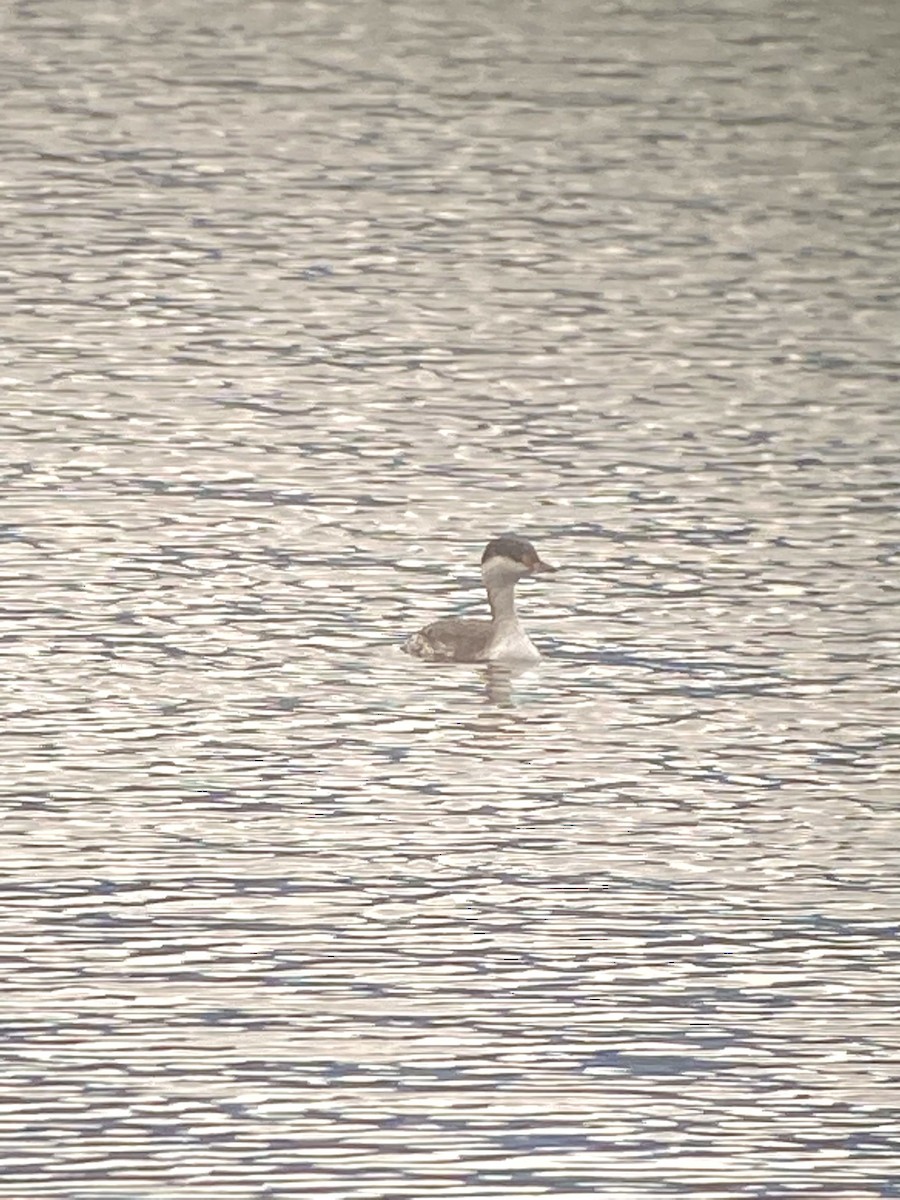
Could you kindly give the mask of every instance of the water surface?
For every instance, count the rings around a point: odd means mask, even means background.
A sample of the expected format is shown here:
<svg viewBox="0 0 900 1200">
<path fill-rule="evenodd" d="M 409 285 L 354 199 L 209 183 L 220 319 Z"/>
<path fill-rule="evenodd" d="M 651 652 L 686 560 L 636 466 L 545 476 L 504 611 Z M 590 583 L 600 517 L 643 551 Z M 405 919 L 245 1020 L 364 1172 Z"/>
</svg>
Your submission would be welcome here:
<svg viewBox="0 0 900 1200">
<path fill-rule="evenodd" d="M 5 1195 L 64 1198 L 418 1200 L 422 1198 L 899 1196 L 897 783 L 898 162 L 900 16 L 892 4 L 632 4 L 217 4 L 76 4 L 11 5 L 3 18 L 5 318 L 2 347 L 4 755 L 2 1142 Z M 520 677 L 411 662 L 398 644 L 435 614 L 481 611 L 477 564 L 486 538 L 510 528 L 531 537 L 560 574 L 520 587 L 522 615 L 546 658 Z"/>
</svg>

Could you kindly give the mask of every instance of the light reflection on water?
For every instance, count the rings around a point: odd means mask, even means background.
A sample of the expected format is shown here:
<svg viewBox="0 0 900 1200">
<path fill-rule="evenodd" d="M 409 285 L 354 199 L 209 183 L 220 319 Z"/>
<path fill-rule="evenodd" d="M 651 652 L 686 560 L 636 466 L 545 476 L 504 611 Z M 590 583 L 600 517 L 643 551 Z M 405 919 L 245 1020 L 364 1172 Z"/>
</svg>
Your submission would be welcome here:
<svg viewBox="0 0 900 1200">
<path fill-rule="evenodd" d="M 17 8 L 4 22 L 19 65 L 6 99 L 22 130 L 0 207 L 12 239 L 4 377 L 4 937 L 2 1146 L 5 1184 L 19 1197 L 402 1197 L 898 1195 L 897 857 L 896 215 L 890 205 L 897 13 L 873 1 L 846 18 L 770 4 L 691 13 L 594 7 L 415 9 L 223 4 L 210 24 L 165 3 L 128 13 L 102 5 L 76 19 L 62 3 Z M 482 609 L 476 566 L 486 537 L 509 528 L 530 536 L 561 573 L 519 590 L 523 619 L 547 657 L 526 674 L 416 663 L 398 650 L 405 635 L 435 615 Z"/>
</svg>

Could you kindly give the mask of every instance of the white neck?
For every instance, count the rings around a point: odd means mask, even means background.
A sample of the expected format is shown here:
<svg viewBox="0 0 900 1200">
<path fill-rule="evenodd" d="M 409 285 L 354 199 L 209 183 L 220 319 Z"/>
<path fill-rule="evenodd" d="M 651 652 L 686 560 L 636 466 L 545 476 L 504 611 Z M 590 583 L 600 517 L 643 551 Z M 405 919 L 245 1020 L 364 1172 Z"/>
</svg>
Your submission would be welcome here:
<svg viewBox="0 0 900 1200">
<path fill-rule="evenodd" d="M 499 558 L 494 558 L 484 565 L 482 572 L 493 619 L 493 631 L 486 657 L 492 661 L 535 661 L 540 655 L 520 625 L 515 608 L 515 586 L 522 572 L 518 564 Z"/>
<path fill-rule="evenodd" d="M 519 623 L 515 608 L 515 586 L 516 582 L 515 578 L 504 577 L 485 580 L 489 604 L 494 622 L 497 627 L 508 628 L 517 627 Z"/>
</svg>

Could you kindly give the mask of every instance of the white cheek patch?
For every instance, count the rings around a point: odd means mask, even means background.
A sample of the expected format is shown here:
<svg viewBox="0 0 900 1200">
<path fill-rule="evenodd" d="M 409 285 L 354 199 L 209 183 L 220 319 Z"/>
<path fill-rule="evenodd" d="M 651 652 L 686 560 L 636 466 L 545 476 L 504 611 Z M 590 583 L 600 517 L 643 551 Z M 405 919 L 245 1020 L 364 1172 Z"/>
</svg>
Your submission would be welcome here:
<svg viewBox="0 0 900 1200">
<path fill-rule="evenodd" d="M 503 556 L 495 556 L 488 560 L 482 567 L 483 578 L 488 586 L 493 583 L 510 583 L 519 579 L 526 569 L 521 563 Z"/>
</svg>

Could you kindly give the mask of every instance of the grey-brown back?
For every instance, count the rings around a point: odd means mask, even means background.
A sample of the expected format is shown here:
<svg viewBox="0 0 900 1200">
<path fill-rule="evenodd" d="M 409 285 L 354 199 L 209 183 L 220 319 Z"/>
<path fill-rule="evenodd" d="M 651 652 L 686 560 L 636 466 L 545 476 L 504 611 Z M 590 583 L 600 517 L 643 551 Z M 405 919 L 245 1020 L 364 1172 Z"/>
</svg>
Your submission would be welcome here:
<svg viewBox="0 0 900 1200">
<path fill-rule="evenodd" d="M 484 661 L 493 631 L 493 624 L 488 620 L 469 618 L 445 618 L 432 623 L 411 636 L 404 645 L 404 649 L 411 654 L 430 661 L 467 662 Z"/>
</svg>

